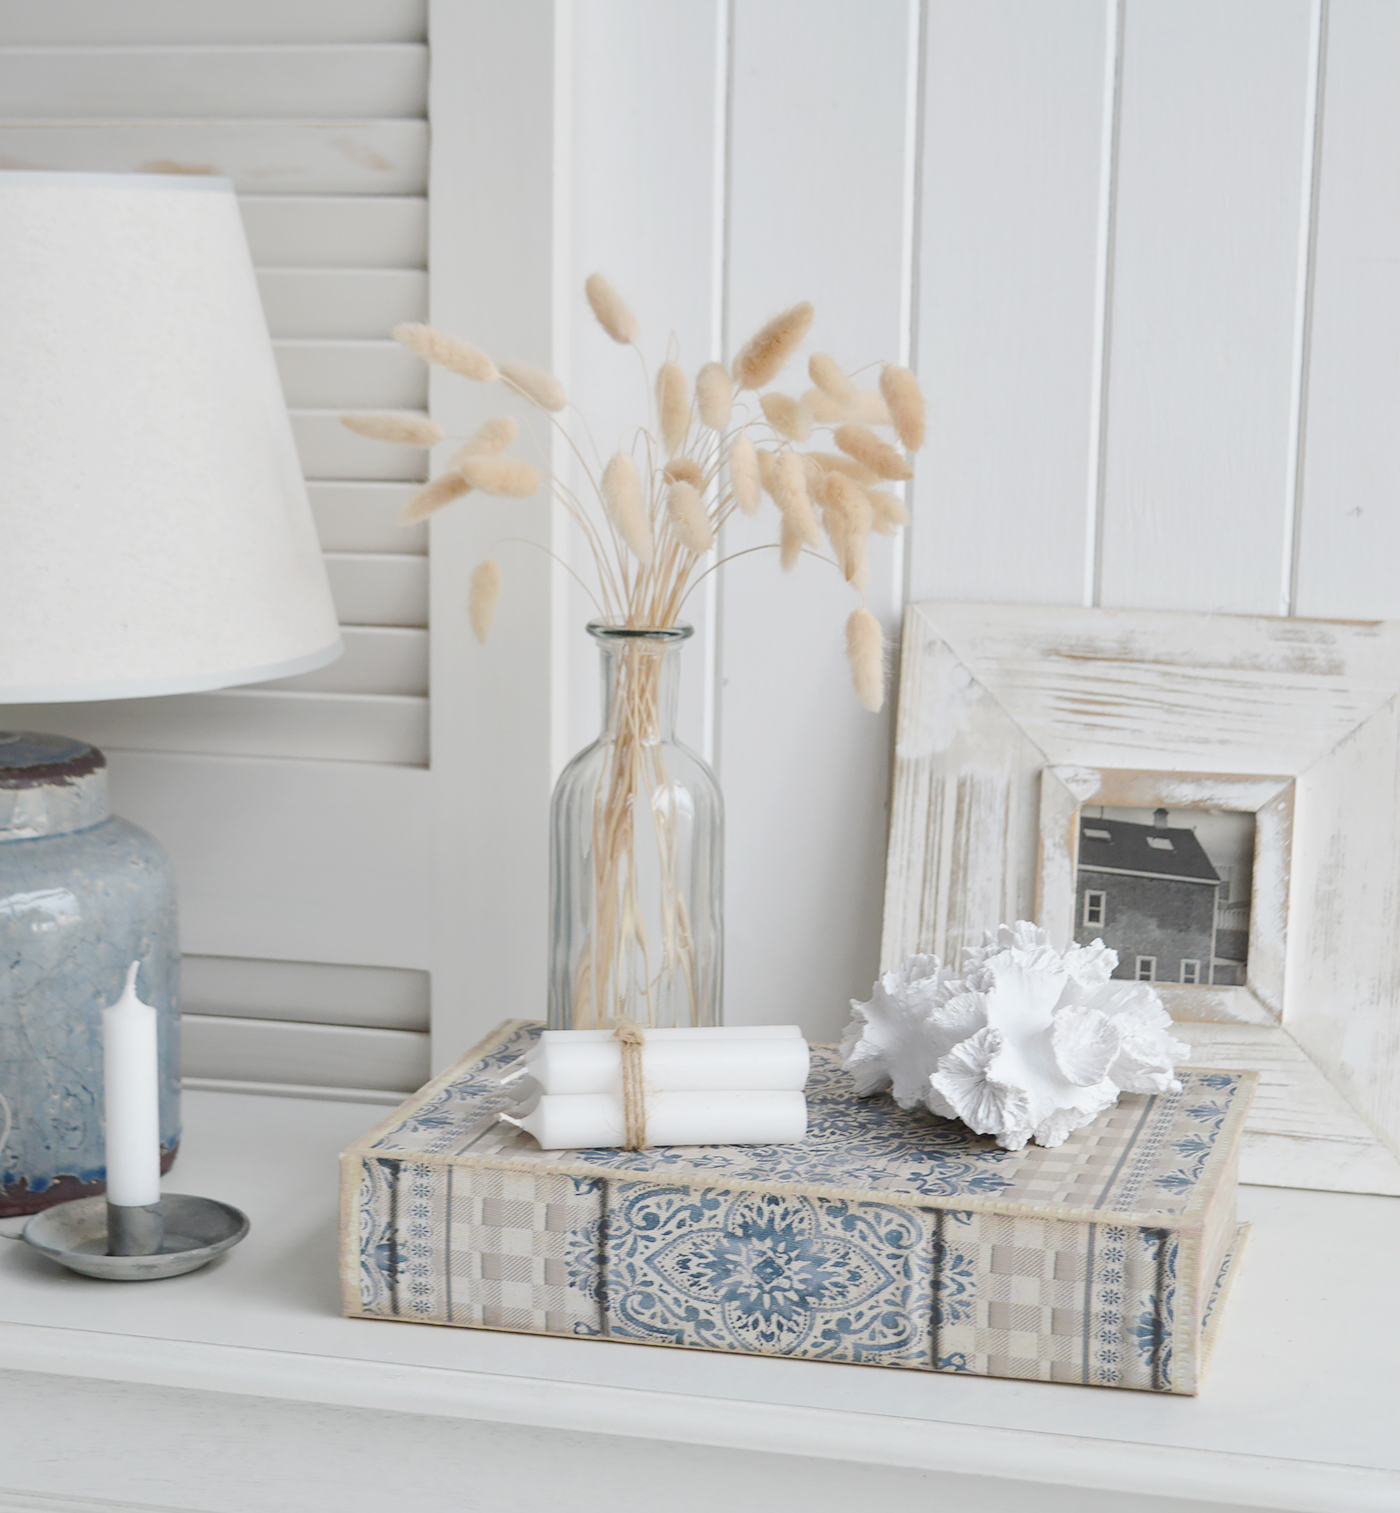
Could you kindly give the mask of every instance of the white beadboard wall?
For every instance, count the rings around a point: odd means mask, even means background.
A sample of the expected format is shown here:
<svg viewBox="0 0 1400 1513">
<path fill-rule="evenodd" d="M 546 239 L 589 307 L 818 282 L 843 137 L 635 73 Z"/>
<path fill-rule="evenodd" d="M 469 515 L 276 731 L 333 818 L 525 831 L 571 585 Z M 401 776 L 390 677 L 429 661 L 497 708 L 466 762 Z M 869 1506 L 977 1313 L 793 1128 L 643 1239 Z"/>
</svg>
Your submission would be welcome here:
<svg viewBox="0 0 1400 1513">
<path fill-rule="evenodd" d="M 459 1053 L 505 1013 L 538 1014 L 544 1004 L 545 816 L 552 773 L 596 728 L 596 671 L 582 623 L 588 616 L 563 576 L 518 554 L 508 559 L 501 626 L 479 649 L 468 638 L 461 601 L 466 574 L 509 519 L 535 543 L 569 546 L 540 501 L 472 514 L 467 505 L 436 519 L 427 559 L 386 532 L 384 503 L 417 477 L 422 460 L 359 442 L 335 426 L 335 409 L 363 391 L 366 403 L 424 404 L 422 381 L 383 341 L 388 324 L 427 301 L 435 318 L 500 354 L 555 365 L 589 418 L 602 450 L 645 402 L 625 355 L 592 327 L 583 278 L 606 271 L 639 315 L 655 356 L 674 333 L 692 372 L 785 304 L 810 297 L 819 309 L 814 341 L 854 367 L 894 355 L 919 372 L 930 399 L 931 437 L 910 490 L 913 524 L 875 563 L 871 607 L 896 635 L 904 604 L 924 598 L 1365 617 L 1400 616 L 1400 6 L 1394 0 L 431 0 L 425 17 L 409 4 L 0 3 L 0 153 L 168 159 L 230 170 L 247 214 L 339 601 L 356 608 L 345 662 L 293 688 L 222 695 L 218 751 L 204 755 L 161 727 L 159 751 L 117 756 L 118 797 L 176 853 L 192 953 L 216 959 L 432 974 L 434 1062 Z M 734 1022 L 796 1018 L 816 1038 L 832 1038 L 877 967 L 892 725 L 861 710 L 849 692 L 840 641 L 851 598 L 811 564 L 782 577 L 764 558 L 746 558 L 694 599 L 682 731 L 719 768 L 728 807 L 726 1013 Z M 89 53 L 130 50 L 132 60 L 183 48 L 180 87 L 155 104 L 135 73 L 95 75 Z M 301 49 L 232 102 L 227 77 L 202 52 Z M 434 382 L 426 402 L 454 426 L 471 423 L 481 398 Z M 434 80 L 428 92 L 435 135 L 430 166 L 414 70 L 426 37 Z M 356 709 L 373 710 L 374 761 L 345 761 Z M 401 1007 L 351 1029 L 422 1036 Z M 296 125 L 268 119 L 277 90 L 305 92 Z M 284 1082 L 312 1082 L 316 1052 L 288 1049 Z M 777 534 L 771 521 L 734 526 L 727 552 Z M 431 277 L 423 273 L 425 175 L 432 169 Z M 53 103 L 89 89 L 102 126 Z M 357 48 L 382 49 L 387 67 L 367 80 Z M 283 732 L 276 760 L 257 756 L 260 729 Z M 209 1007 L 210 1045 L 239 1014 Z M 434 585 L 431 647 L 417 605 Z"/>
</svg>

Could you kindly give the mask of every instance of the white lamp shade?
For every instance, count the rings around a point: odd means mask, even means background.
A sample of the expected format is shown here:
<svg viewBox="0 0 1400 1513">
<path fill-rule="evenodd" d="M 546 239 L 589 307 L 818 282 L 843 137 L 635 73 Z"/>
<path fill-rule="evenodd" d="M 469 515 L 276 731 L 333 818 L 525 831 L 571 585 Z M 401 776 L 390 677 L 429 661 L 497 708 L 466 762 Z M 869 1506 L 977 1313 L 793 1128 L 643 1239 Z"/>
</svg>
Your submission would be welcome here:
<svg viewBox="0 0 1400 1513">
<path fill-rule="evenodd" d="M 341 653 L 339 632 L 235 196 L 225 179 L 160 175 L 0 173 L 0 704 L 105 699 L 193 691 L 290 675 L 324 665 Z"/>
</svg>

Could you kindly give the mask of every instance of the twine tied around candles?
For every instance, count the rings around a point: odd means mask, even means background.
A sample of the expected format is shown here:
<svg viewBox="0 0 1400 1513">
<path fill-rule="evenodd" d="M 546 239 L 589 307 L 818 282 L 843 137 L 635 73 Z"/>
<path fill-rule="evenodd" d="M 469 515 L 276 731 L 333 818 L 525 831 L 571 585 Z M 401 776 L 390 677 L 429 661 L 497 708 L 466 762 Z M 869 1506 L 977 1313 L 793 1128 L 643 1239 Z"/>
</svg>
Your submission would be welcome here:
<svg viewBox="0 0 1400 1513">
<path fill-rule="evenodd" d="M 621 1062 L 621 1083 L 624 1117 L 624 1140 L 626 1150 L 642 1150 L 646 1145 L 646 1107 L 643 1068 L 644 1030 L 631 1018 L 619 1018 L 615 1024 L 614 1035 L 620 1044 Z"/>
</svg>

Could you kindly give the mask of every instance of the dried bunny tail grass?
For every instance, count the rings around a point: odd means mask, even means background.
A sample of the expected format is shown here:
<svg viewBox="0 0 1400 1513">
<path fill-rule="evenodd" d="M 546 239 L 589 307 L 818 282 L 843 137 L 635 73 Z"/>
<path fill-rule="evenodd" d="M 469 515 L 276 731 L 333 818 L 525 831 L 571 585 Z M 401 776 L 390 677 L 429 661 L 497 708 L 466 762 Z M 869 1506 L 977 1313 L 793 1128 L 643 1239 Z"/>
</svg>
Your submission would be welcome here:
<svg viewBox="0 0 1400 1513">
<path fill-rule="evenodd" d="M 750 438 L 742 432 L 732 441 L 728 454 L 729 477 L 734 500 L 740 510 L 749 515 L 756 513 L 761 503 L 762 484 L 760 474 L 759 457 Z"/>
<path fill-rule="evenodd" d="M 499 497 L 526 498 L 537 492 L 540 486 L 540 474 L 536 466 L 519 459 L 504 457 L 477 456 L 463 459 L 456 469 L 468 484 L 486 494 Z"/>
<path fill-rule="evenodd" d="M 721 363 L 709 362 L 701 368 L 696 381 L 696 396 L 701 422 L 712 430 L 721 431 L 727 428 L 732 414 L 733 389 L 729 373 Z"/>
<path fill-rule="evenodd" d="M 808 495 L 819 508 L 826 503 L 827 475 L 821 464 L 814 459 L 812 455 L 803 453 L 801 458 Z"/>
<path fill-rule="evenodd" d="M 878 712 L 884 703 L 884 635 L 879 623 L 867 608 L 861 607 L 852 612 L 847 622 L 846 632 L 847 654 L 853 684 L 858 701 L 871 712 Z"/>
<path fill-rule="evenodd" d="M 472 572 L 469 588 L 468 610 L 471 626 L 477 640 L 482 643 L 486 642 L 493 626 L 499 601 L 502 577 L 500 566 L 494 558 L 486 558 Z"/>
<path fill-rule="evenodd" d="M 643 502 L 638 471 L 631 457 L 620 452 L 610 459 L 603 472 L 601 490 L 608 513 L 621 536 L 638 560 L 645 566 L 653 560 L 653 537 Z"/>
<path fill-rule="evenodd" d="M 821 529 L 814 512 L 808 490 L 801 455 L 788 448 L 776 457 L 772 491 L 774 499 L 783 515 L 791 521 L 807 546 L 818 547 L 821 541 Z"/>
<path fill-rule="evenodd" d="M 679 456 L 670 460 L 663 469 L 663 474 L 668 482 L 683 480 L 692 484 L 698 489 L 703 490 L 705 483 L 704 472 L 695 460 L 686 456 Z"/>
<path fill-rule="evenodd" d="M 594 315 L 606 333 L 618 344 L 631 345 L 637 341 L 640 333 L 639 325 L 634 315 L 609 282 L 602 274 L 595 272 L 585 280 L 585 293 Z"/>
<path fill-rule="evenodd" d="M 867 540 L 873 517 L 873 509 L 862 488 L 842 475 L 834 473 L 827 478 L 826 499 L 823 520 L 827 534 L 847 580 L 863 592 L 868 584 L 868 557 Z"/>
<path fill-rule="evenodd" d="M 814 316 L 814 307 L 808 302 L 803 302 L 775 317 L 759 330 L 740 351 L 734 363 L 734 375 L 740 389 L 759 389 L 774 379 L 810 329 Z"/>
<path fill-rule="evenodd" d="M 486 420 L 477 430 L 454 454 L 454 462 L 458 464 L 472 457 L 497 455 L 502 452 L 515 440 L 518 433 L 518 424 L 514 417 L 504 416 Z"/>
<path fill-rule="evenodd" d="M 428 325 L 419 323 L 402 323 L 392 327 L 391 336 L 411 352 L 428 362 L 440 366 L 476 382 L 487 383 L 494 382 L 499 375 L 496 366 L 486 354 L 468 343 Z"/>
<path fill-rule="evenodd" d="M 540 408 L 553 412 L 561 411 L 567 402 L 563 386 L 554 376 L 528 364 L 512 360 L 506 360 L 499 363 L 500 375 L 507 383 Z"/>
<path fill-rule="evenodd" d="M 674 360 L 663 363 L 657 374 L 656 389 L 661 436 L 668 454 L 678 451 L 684 442 L 690 426 L 690 397 L 688 381 L 683 369 Z"/>
<path fill-rule="evenodd" d="M 915 377 L 909 369 L 893 364 L 886 364 L 882 370 L 879 382 L 880 392 L 887 404 L 895 431 L 901 443 L 907 450 L 916 451 L 923 446 L 926 434 L 925 400 Z"/>
<path fill-rule="evenodd" d="M 396 524 L 400 526 L 410 526 L 421 522 L 443 507 L 471 491 L 471 485 L 454 469 L 441 475 L 413 494 L 396 517 Z"/>
<path fill-rule="evenodd" d="M 908 511 L 903 501 L 887 491 L 866 488 L 865 492 L 873 513 L 873 530 L 877 533 L 888 536 L 896 535 L 909 521 Z"/>
<path fill-rule="evenodd" d="M 761 488 L 777 503 L 777 485 L 776 458 L 773 452 L 762 448 L 756 448 L 755 456 Z"/>
<path fill-rule="evenodd" d="M 844 405 L 850 403 L 855 397 L 856 389 L 842 369 L 829 354 L 818 352 L 810 357 L 808 367 L 809 376 L 818 389 L 832 400 Z"/>
<path fill-rule="evenodd" d="M 867 467 L 879 477 L 888 480 L 906 480 L 912 478 L 912 470 L 906 460 L 865 426 L 849 423 L 841 426 L 834 432 L 833 439 L 840 450 Z"/>
<path fill-rule="evenodd" d="M 849 421 L 872 425 L 892 425 L 892 419 L 889 409 L 881 395 L 873 390 L 865 389 L 853 390 L 853 398 L 848 402 L 838 401 L 819 389 L 810 389 L 802 397 L 819 424 L 834 425 Z"/>
<path fill-rule="evenodd" d="M 761 396 L 760 403 L 765 417 L 774 430 L 787 439 L 796 442 L 805 442 L 810 438 L 813 422 L 812 414 L 805 404 L 785 394 L 775 392 Z"/>
<path fill-rule="evenodd" d="M 438 424 L 425 416 L 409 413 L 359 413 L 341 415 L 341 422 L 347 429 L 369 439 L 419 447 L 430 447 L 442 441 L 445 433 Z"/>
<path fill-rule="evenodd" d="M 714 541 L 714 532 L 699 492 L 690 484 L 683 480 L 671 484 L 667 498 L 667 512 L 673 530 L 681 545 L 696 555 L 702 555 L 710 549 Z"/>
<path fill-rule="evenodd" d="M 826 472 L 839 472 L 861 484 L 872 484 L 878 481 L 878 475 L 855 459 L 839 454 L 824 452 L 811 452 L 806 455 L 810 458 Z"/>
<path fill-rule="evenodd" d="M 787 515 L 781 517 L 780 540 L 780 563 L 783 571 L 790 571 L 798 563 L 804 544 L 801 532 Z"/>
</svg>

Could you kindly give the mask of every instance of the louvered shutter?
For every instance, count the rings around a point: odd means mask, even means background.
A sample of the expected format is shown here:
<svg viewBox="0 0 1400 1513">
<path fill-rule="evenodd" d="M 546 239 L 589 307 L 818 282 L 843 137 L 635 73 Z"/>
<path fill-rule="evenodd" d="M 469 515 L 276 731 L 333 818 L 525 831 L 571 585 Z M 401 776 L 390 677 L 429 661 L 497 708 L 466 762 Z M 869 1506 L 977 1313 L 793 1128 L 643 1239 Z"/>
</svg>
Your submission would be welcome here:
<svg viewBox="0 0 1400 1513">
<path fill-rule="evenodd" d="M 427 1072 L 428 660 L 426 531 L 396 529 L 392 517 L 424 472 L 424 454 L 362 442 L 337 423 L 342 409 L 424 408 L 427 382 L 421 366 L 386 337 L 391 324 L 427 313 L 426 8 L 416 0 L 259 0 L 234 6 L 211 0 L 50 0 L 0 0 L 0 158 L 11 168 L 219 173 L 236 185 L 345 639 L 346 656 L 325 670 L 256 687 L 161 699 L 0 708 L 0 725 L 78 735 L 108 752 L 116 809 L 154 832 L 170 850 L 182 884 L 187 1072 L 200 1079 L 394 1090 L 416 1087 Z"/>
</svg>

